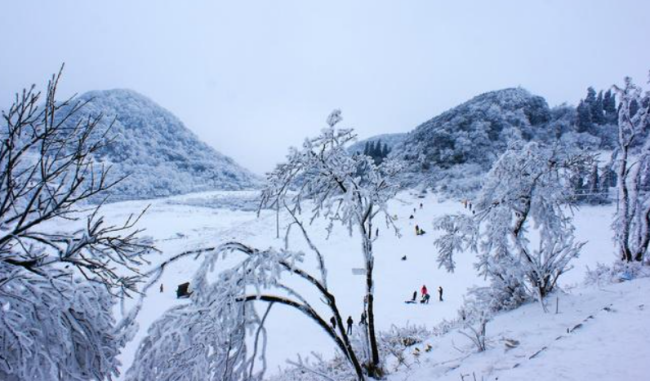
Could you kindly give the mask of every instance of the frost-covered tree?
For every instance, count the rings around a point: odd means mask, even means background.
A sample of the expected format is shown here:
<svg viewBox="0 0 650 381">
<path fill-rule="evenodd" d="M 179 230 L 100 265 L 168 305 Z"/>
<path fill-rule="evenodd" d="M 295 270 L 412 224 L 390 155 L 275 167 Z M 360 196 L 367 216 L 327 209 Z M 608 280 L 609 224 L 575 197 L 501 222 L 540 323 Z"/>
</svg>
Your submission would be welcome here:
<svg viewBox="0 0 650 381">
<path fill-rule="evenodd" d="M 618 206 L 613 226 L 620 259 L 627 262 L 636 261 L 642 261 L 647 255 L 648 245 L 650 241 L 650 192 L 642 187 L 642 180 L 650 171 L 650 140 L 643 140 L 649 122 L 650 104 L 650 92 L 645 92 L 628 77 L 625 81 L 625 87 L 614 87 L 616 93 L 619 97 L 618 126 L 618 137 L 617 146 L 613 154 L 614 166 L 617 176 Z"/>
<path fill-rule="evenodd" d="M 373 142 L 371 141 L 365 143 L 364 148 L 363 154 L 370 157 L 374 160 L 375 164 L 379 165 L 388 155 L 390 151 L 388 144 L 382 144 L 382 140 L 378 140 Z"/>
<path fill-rule="evenodd" d="M 609 188 L 615 187 L 617 183 L 617 178 L 616 172 L 613 168 L 614 163 L 611 161 L 604 165 L 601 169 L 601 173 L 602 173 L 600 181 L 601 183 L 600 188 L 604 191 L 609 191 Z"/>
<path fill-rule="evenodd" d="M 132 333 L 132 315 L 118 323 L 112 314 L 115 301 L 136 291 L 136 286 L 142 279 L 137 268 L 151 247 L 148 241 L 138 237 L 139 231 L 132 229 L 138 218 L 131 218 L 122 225 L 108 225 L 99 213 L 99 207 L 91 207 L 85 202 L 92 197 L 100 197 L 116 183 L 106 181 L 108 168 L 93 166 L 93 153 L 107 143 L 106 132 L 95 130 L 101 117 L 87 119 L 73 124 L 66 122 L 85 105 L 71 100 L 56 102 L 56 92 L 61 72 L 49 82 L 44 98 L 34 87 L 17 94 L 11 107 L 2 113 L 0 156 L 0 380 L 104 380 L 118 373 L 117 355 Z"/>
<path fill-rule="evenodd" d="M 593 123 L 601 125 L 606 123 L 605 115 L 603 107 L 604 107 L 603 93 L 601 90 L 598 95 L 591 105 L 592 117 Z"/>
<path fill-rule="evenodd" d="M 604 204 L 609 202 L 608 195 L 609 190 L 607 186 L 604 185 L 604 183 L 599 174 L 599 169 L 597 163 L 593 163 L 585 185 L 585 189 L 587 193 L 586 200 L 591 204 Z"/>
<path fill-rule="evenodd" d="M 617 114 L 616 99 L 616 95 L 612 93 L 611 88 L 604 93 L 603 100 L 603 108 L 605 115 L 607 123 L 617 124 Z"/>
<path fill-rule="evenodd" d="M 584 101 L 581 101 L 578 106 L 576 110 L 577 110 L 577 132 L 589 132 L 592 128 L 592 111 L 590 105 Z"/>
<path fill-rule="evenodd" d="M 326 332 L 347 362 L 352 375 L 361 380 L 370 377 L 381 377 L 383 371 L 375 334 L 373 252 L 378 217 L 383 216 L 387 224 L 394 227 L 386 209 L 387 202 L 398 190 L 390 180 L 399 168 L 392 160 L 376 165 L 371 157 L 349 152 L 348 146 L 355 138 L 352 130 L 334 128 L 341 119 L 340 111 L 334 111 L 327 120 L 328 125 L 318 137 L 306 140 L 301 149 L 291 149 L 286 162 L 280 164 L 268 175 L 267 184 L 262 193 L 261 208 L 284 209 L 293 221 L 287 228 L 284 249 L 260 250 L 235 242 L 212 248 L 182 253 L 160 266 L 155 280 L 170 263 L 186 256 L 207 255 L 204 265 L 194 281 L 194 292 L 190 304 L 171 311 L 151 328 L 136 357 L 146 360 L 135 362 L 129 373 L 130 379 L 176 379 L 237 380 L 260 379 L 265 369 L 255 370 L 255 359 L 263 355 L 264 349 L 257 337 L 263 330 L 264 319 L 257 315 L 254 305 L 263 303 L 297 309 Z M 307 209 L 308 221 L 323 217 L 329 220 L 328 233 L 339 223 L 360 236 L 362 256 L 364 260 L 366 289 L 363 307 L 367 317 L 364 335 L 366 352 L 354 344 L 345 329 L 345 324 L 334 294 L 329 287 L 325 256 L 312 241 L 301 218 Z M 291 251 L 288 246 L 291 229 L 296 229 L 305 241 L 316 265 L 315 272 L 304 265 L 305 254 Z M 220 274 L 216 282 L 209 279 L 207 271 L 216 267 L 217 260 L 227 254 L 238 255 L 240 259 L 235 266 Z M 253 348 L 247 348 L 246 332 L 255 332 Z M 291 280 L 301 281 L 306 286 L 299 291 L 290 287 Z M 330 316 L 336 320 L 336 329 L 329 324 Z M 304 361 L 298 360 L 299 367 L 307 368 Z M 231 351 L 222 351 L 225 342 Z M 306 295 L 318 295 L 313 301 Z"/>
<path fill-rule="evenodd" d="M 294 292 L 281 284 L 280 277 L 289 273 L 305 275 L 297 266 L 302 260 L 302 254 L 272 250 L 261 251 L 236 243 L 227 243 L 219 247 L 209 250 L 201 269 L 194 277 L 192 302 L 172 308 L 150 327 L 147 337 L 141 342 L 136 355 L 137 359 L 127 373 L 127 380 L 260 380 L 266 369 L 264 350 L 266 343 L 266 332 L 264 324 L 272 305 L 276 303 L 296 307 L 309 314 L 315 314 L 314 309 L 301 299 L 295 301 L 289 296 Z M 218 274 L 216 281 L 210 277 L 211 270 L 216 266 L 218 261 L 227 255 L 244 255 L 237 265 Z M 207 251 L 188 252 L 175 256 L 154 271 L 154 280 L 159 279 L 165 267 L 184 256 L 202 254 Z M 270 303 L 266 311 L 261 318 L 251 303 L 257 300 Z M 252 351 L 247 343 L 248 333 L 252 333 Z M 266 292 L 271 289 L 284 292 L 272 296 Z M 254 367 L 257 360 L 262 363 L 258 370 Z M 327 321 L 320 321 L 327 328 Z"/>
<path fill-rule="evenodd" d="M 396 162 L 387 159 L 378 165 L 369 157 L 347 153 L 346 146 L 357 138 L 351 129 L 338 129 L 334 126 L 341 120 L 340 111 L 335 110 L 328 119 L 328 127 L 324 129 L 319 137 L 305 141 L 301 150 L 291 150 L 287 162 L 279 165 L 268 177 L 268 185 L 263 192 L 262 205 L 273 208 L 278 203 L 283 203 L 284 207 L 294 215 L 301 212 L 305 200 L 312 203 L 310 220 L 323 216 L 330 220 L 329 231 L 337 222 L 347 228 L 351 234 L 355 231 L 359 234 L 366 275 L 365 283 L 366 290 L 364 311 L 367 315 L 367 332 L 370 355 L 365 367 L 370 376 L 378 376 L 382 373 L 375 330 L 374 299 L 374 264 L 373 243 L 376 238 L 374 234 L 378 217 L 383 216 L 385 223 L 392 226 L 392 220 L 387 211 L 387 202 L 396 194 L 397 186 L 391 179 L 398 173 L 399 167 Z M 295 187 L 295 193 L 289 193 L 290 189 Z"/>
<path fill-rule="evenodd" d="M 181 253 L 164 262 L 151 273 L 153 282 L 160 278 L 164 270 L 182 257 L 206 255 L 200 270 L 194 277 L 191 303 L 171 309 L 152 325 L 137 351 L 136 356 L 139 360 L 133 363 L 127 374 L 127 380 L 155 379 L 160 380 L 262 380 L 266 370 L 266 341 L 267 333 L 264 324 L 272 306 L 276 304 L 299 311 L 323 329 L 337 347 L 348 365 L 346 374 L 364 381 L 365 375 L 360 358 L 345 330 L 345 323 L 337 305 L 335 296 L 327 286 L 326 270 L 314 275 L 304 268 L 305 254 L 284 249 L 259 250 L 236 242 L 228 242 L 220 246 Z M 320 298 L 312 301 L 302 295 L 309 291 L 299 292 L 287 285 L 292 279 L 298 279 L 314 290 Z M 236 265 L 223 271 L 214 280 L 210 273 L 228 256 L 238 256 Z M 297 222 L 317 261 L 324 264 L 324 258 L 308 237 L 301 222 Z M 261 318 L 255 308 L 258 303 L 268 304 L 266 311 Z M 336 330 L 329 324 L 330 316 L 336 319 Z M 319 308 L 321 300 L 326 302 L 326 309 Z"/>
<path fill-rule="evenodd" d="M 444 232 L 434 243 L 439 251 L 438 264 L 452 272 L 454 268 L 454 253 L 468 249 L 479 254 L 476 269 L 491 280 L 492 286 L 504 294 L 503 299 L 518 297 L 523 287 L 528 295 L 537 299 L 543 304 L 543 298 L 554 288 L 559 277 L 569 269 L 569 261 L 578 256 L 583 243 L 575 242 L 571 220 L 565 208 L 572 200 L 570 177 L 573 167 L 586 159 L 582 154 L 572 154 L 563 147 L 552 147 L 533 142 L 526 144 L 514 142 L 491 169 L 477 198 L 473 203 L 476 213 L 472 215 L 447 215 L 435 221 L 435 228 Z M 539 242 L 535 245 L 530 243 L 533 239 Z"/>
</svg>

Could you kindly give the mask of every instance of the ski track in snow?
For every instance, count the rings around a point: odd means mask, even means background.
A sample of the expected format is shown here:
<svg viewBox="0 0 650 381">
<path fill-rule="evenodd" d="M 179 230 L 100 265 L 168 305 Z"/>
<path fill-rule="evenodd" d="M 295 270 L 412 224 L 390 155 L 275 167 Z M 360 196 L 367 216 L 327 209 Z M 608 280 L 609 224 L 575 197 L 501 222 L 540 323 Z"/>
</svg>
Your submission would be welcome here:
<svg viewBox="0 0 650 381">
<path fill-rule="evenodd" d="M 437 253 L 433 245 L 436 234 L 432 228 L 433 219 L 448 213 L 467 212 L 459 201 L 438 202 L 435 195 L 429 194 L 422 198 L 408 192 L 402 192 L 390 204 L 391 215 L 396 215 L 402 238 L 389 231 L 383 222 L 379 223 L 379 239 L 375 241 L 376 323 L 379 330 L 387 330 L 393 325 L 417 324 L 432 328 L 444 320 L 454 319 L 468 288 L 485 283 L 478 277 L 473 267 L 475 256 L 470 253 L 458 254 L 456 272 L 451 274 L 437 267 Z M 282 247 L 285 228 L 289 217 L 281 213 L 281 239 L 276 239 L 275 212 L 263 211 L 259 219 L 254 211 L 220 209 L 211 202 L 219 197 L 250 200 L 254 192 L 238 192 L 208 192 L 148 201 L 129 201 L 104 206 L 104 213 L 108 220 L 117 222 L 151 204 L 139 226 L 146 229 L 145 234 L 153 237 L 162 254 L 151 257 L 154 264 L 181 251 L 217 245 L 229 240 L 237 240 L 259 248 Z M 329 285 L 336 296 L 344 319 L 350 314 L 357 326 L 361 312 L 364 289 L 364 277 L 352 274 L 352 269 L 363 267 L 360 240 L 341 226 L 336 226 L 331 237 L 326 238 L 326 221 L 316 220 L 308 229 L 314 242 L 325 256 Z M 269 334 L 268 357 L 270 374 L 276 373 L 288 358 L 295 359 L 296 354 L 307 355 L 314 351 L 331 357 L 335 350 L 334 345 L 322 330 L 298 312 L 281 306 L 274 309 L 267 322 Z M 615 259 L 610 226 L 613 206 L 582 207 L 575 214 L 577 240 L 588 241 L 573 269 L 561 278 L 561 284 L 565 286 L 581 282 L 587 267 L 598 263 L 610 263 Z M 159 283 L 149 290 L 139 321 L 140 329 L 136 337 L 121 354 L 123 374 L 133 361 L 136 349 L 151 323 L 172 306 L 188 301 L 176 300 L 175 291 L 178 284 L 191 280 L 202 261 L 186 258 L 168 269 L 162 278 L 165 292 L 159 293 Z M 290 238 L 291 248 L 306 252 L 306 268 L 315 269 L 313 258 L 297 229 L 293 229 Z M 429 305 L 405 304 L 415 290 L 419 291 L 424 283 L 434 296 Z M 529 327 L 525 337 L 546 337 L 547 331 L 531 325 L 527 319 L 516 323 Z M 450 346 L 447 366 L 431 368 L 437 377 L 447 374 L 439 369 L 453 367 L 451 359 L 464 356 Z M 526 306 L 520 311 L 535 316 L 540 315 L 539 306 Z M 317 309 L 326 307 L 313 293 L 305 292 Z M 416 380 L 433 378 L 432 373 L 420 377 L 410 373 L 406 378 L 390 378 Z M 301 291 L 303 284 L 288 277 L 285 282 Z M 437 302 L 437 286 L 444 287 L 444 302 Z M 415 236 L 415 224 L 427 231 L 424 236 Z M 569 309 L 568 302 L 561 297 L 561 310 Z M 530 367 L 522 366 L 509 373 L 524 372 Z M 444 344 L 433 341 L 434 353 Z M 498 373 L 501 365 L 495 365 L 489 374 Z M 560 351 L 564 341 L 548 351 Z M 454 340 L 459 345 L 467 340 L 461 337 Z M 624 357 L 619 353 L 611 354 L 612 358 Z M 206 206 L 200 206 L 202 197 L 206 200 Z M 559 319 L 568 316 L 560 314 L 552 318 Z M 452 379 L 459 380 L 460 376 L 456 374 Z M 489 323 L 488 333 L 494 328 Z M 565 345 L 572 345 L 568 338 Z M 400 260 L 406 254 L 407 261 Z"/>
</svg>

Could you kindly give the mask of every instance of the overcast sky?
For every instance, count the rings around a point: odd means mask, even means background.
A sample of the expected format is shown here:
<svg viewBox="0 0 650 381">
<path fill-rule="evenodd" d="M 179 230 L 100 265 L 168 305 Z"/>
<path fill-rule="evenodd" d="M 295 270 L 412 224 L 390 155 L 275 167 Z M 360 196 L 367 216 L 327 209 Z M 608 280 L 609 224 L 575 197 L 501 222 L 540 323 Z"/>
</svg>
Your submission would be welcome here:
<svg viewBox="0 0 650 381">
<path fill-rule="evenodd" d="M 430 118 L 482 92 L 518 85 L 545 97 L 551 105 L 577 102 L 590 84 L 599 89 L 621 82 L 626 74 L 645 84 L 650 63 L 650 1 L 602 1 L 594 0 L 572 1 L 377 1 L 189 1 L 71 1 L 4 1 L 0 8 L 0 107 L 6 108 L 15 92 L 33 83 L 43 84 L 62 62 L 66 62 L 62 96 L 98 89 L 131 88 L 149 97 L 178 116 L 200 138 L 258 174 L 269 170 L 286 155 L 287 148 L 318 132 L 332 108 L 342 108 L 345 126 L 356 128 L 361 138 L 383 133 L 408 131 Z"/>
</svg>

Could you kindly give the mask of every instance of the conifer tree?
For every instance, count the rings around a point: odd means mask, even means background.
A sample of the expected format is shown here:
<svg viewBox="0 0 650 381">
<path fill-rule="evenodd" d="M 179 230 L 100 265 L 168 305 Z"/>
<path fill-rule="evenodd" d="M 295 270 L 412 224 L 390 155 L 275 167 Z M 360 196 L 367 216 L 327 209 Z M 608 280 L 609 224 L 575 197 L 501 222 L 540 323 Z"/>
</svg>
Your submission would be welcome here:
<svg viewBox="0 0 650 381">
<path fill-rule="evenodd" d="M 581 101 L 577 108 L 577 131 L 583 133 L 581 132 L 586 132 L 590 130 L 592 126 L 591 109 L 585 101 Z"/>
<path fill-rule="evenodd" d="M 604 114 L 603 105 L 603 93 L 604 92 L 600 91 L 595 101 L 591 105 L 591 114 L 592 122 L 599 125 L 602 125 L 606 123 L 606 119 Z"/>
<path fill-rule="evenodd" d="M 598 166 L 594 163 L 590 172 L 585 189 L 588 192 L 587 199 L 591 204 L 599 204 L 603 203 L 607 198 L 602 194 L 600 184 L 600 180 L 598 172 Z"/>
<path fill-rule="evenodd" d="M 614 95 L 610 89 L 604 94 L 603 101 L 603 108 L 607 122 L 612 124 L 616 124 L 618 115 L 617 116 L 616 98 L 615 93 Z"/>
</svg>

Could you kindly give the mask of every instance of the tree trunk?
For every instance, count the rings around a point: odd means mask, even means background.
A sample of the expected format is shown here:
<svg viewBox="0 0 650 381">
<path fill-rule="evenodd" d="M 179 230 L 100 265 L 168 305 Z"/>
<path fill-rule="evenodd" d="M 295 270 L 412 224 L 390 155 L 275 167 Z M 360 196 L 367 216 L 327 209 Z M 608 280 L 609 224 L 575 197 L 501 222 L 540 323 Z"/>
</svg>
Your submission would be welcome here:
<svg viewBox="0 0 650 381">
<path fill-rule="evenodd" d="M 366 296 L 368 300 L 367 306 L 368 324 L 368 333 L 370 344 L 371 359 L 371 363 L 368 369 L 369 375 L 375 377 L 375 371 L 378 370 L 380 361 L 379 358 L 378 347 L 376 338 L 374 316 L 374 296 L 372 291 L 368 292 Z M 373 281 L 372 278 L 372 271 L 371 269 L 367 275 L 367 288 L 371 290 Z"/>
<path fill-rule="evenodd" d="M 369 376 L 375 378 L 381 378 L 383 375 L 383 371 L 380 366 L 380 361 L 376 336 L 374 317 L 374 291 L 373 276 L 374 260 L 372 248 L 372 242 L 370 238 L 370 232 L 373 226 L 369 223 L 368 232 L 365 231 L 365 228 L 362 224 L 363 244 L 363 248 L 365 260 L 366 274 L 366 295 L 368 326 L 367 324 L 370 351 L 371 355 L 370 361 L 367 365 L 367 371 Z"/>
<path fill-rule="evenodd" d="M 620 256 L 622 260 L 628 262 L 632 261 L 632 254 L 629 247 L 629 242 L 631 217 L 629 215 L 629 191 L 627 185 L 628 170 L 627 166 L 628 154 L 628 147 L 621 142 L 621 157 L 617 172 L 617 187 L 620 193 L 620 197 L 618 201 L 618 213 L 619 223 L 618 244 Z"/>
<path fill-rule="evenodd" d="M 636 254 L 634 258 L 635 261 L 639 262 L 643 261 L 646 252 L 650 243 L 650 207 L 645 206 L 645 212 L 643 218 L 643 222 L 642 239 Z"/>
</svg>

